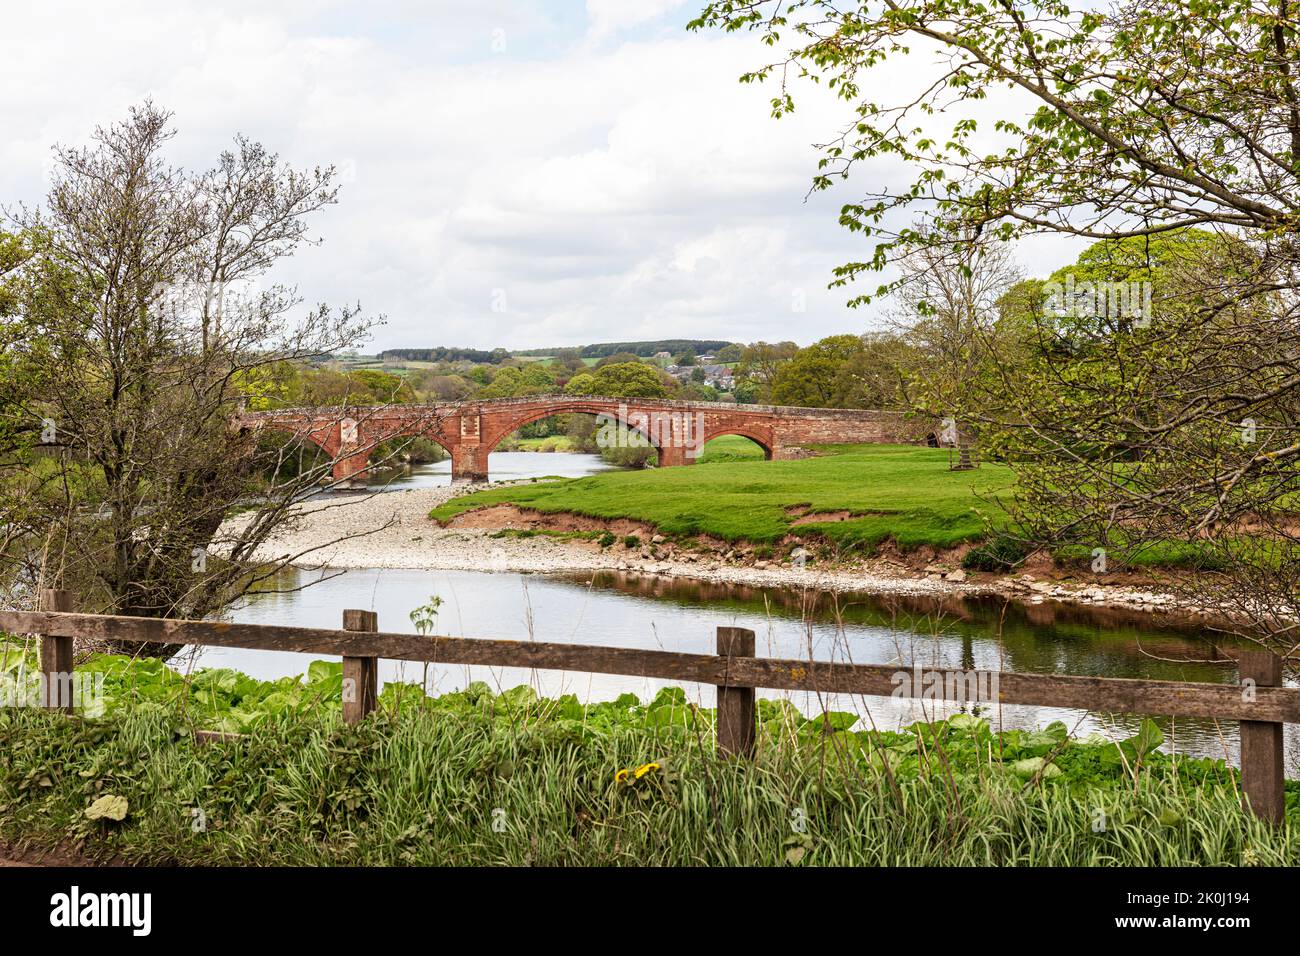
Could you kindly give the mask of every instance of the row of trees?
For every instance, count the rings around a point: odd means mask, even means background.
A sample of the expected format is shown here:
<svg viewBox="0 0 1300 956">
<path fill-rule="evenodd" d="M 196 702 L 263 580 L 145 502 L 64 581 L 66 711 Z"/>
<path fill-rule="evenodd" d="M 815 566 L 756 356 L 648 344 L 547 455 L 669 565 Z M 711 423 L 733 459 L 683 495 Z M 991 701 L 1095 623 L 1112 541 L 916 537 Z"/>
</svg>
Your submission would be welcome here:
<svg viewBox="0 0 1300 956">
<path fill-rule="evenodd" d="M 423 401 L 457 401 L 467 399 L 495 399 L 547 394 L 606 395 L 613 397 L 653 397 L 708 401 L 730 400 L 730 396 L 702 383 L 681 381 L 665 372 L 659 364 L 628 353 L 614 353 L 589 366 L 572 350 L 566 350 L 546 361 L 531 361 L 508 358 L 497 364 L 442 363 L 406 377 L 413 394 Z"/>
</svg>

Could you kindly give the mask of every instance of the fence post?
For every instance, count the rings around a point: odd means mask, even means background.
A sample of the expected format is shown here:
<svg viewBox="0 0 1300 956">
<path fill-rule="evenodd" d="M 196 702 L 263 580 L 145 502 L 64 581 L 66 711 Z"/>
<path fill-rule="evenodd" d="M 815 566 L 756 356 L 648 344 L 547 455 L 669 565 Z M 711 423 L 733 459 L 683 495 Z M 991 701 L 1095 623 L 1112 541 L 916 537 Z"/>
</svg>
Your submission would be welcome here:
<svg viewBox="0 0 1300 956">
<path fill-rule="evenodd" d="M 40 656 L 42 673 L 41 706 L 48 709 L 62 710 L 68 713 L 73 712 L 73 700 L 74 638 L 42 635 Z M 58 589 L 41 589 L 39 597 L 40 610 L 48 612 L 68 612 L 73 610 L 73 596 L 71 591 Z"/>
<path fill-rule="evenodd" d="M 1283 723 L 1242 720 L 1240 724 L 1240 754 L 1243 801 L 1256 816 L 1273 823 L 1282 823 L 1285 811 L 1283 764 Z M 1241 651 L 1238 666 L 1241 681 L 1253 680 L 1256 687 L 1274 687 L 1282 685 L 1282 659 L 1270 651 Z"/>
<path fill-rule="evenodd" d="M 358 722 L 376 709 L 378 690 L 378 659 L 373 656 L 345 656 L 343 658 L 343 715 L 345 722 L 350 724 Z M 345 609 L 343 613 L 343 630 L 372 633 L 378 631 L 377 612 L 367 610 Z"/>
<path fill-rule="evenodd" d="M 724 683 L 717 686 L 717 750 L 719 758 L 733 755 L 752 756 L 756 738 L 755 691 L 754 687 L 735 687 Z M 721 657 L 753 657 L 755 652 L 755 634 L 753 630 L 730 627 L 717 627 L 717 654 Z"/>
</svg>

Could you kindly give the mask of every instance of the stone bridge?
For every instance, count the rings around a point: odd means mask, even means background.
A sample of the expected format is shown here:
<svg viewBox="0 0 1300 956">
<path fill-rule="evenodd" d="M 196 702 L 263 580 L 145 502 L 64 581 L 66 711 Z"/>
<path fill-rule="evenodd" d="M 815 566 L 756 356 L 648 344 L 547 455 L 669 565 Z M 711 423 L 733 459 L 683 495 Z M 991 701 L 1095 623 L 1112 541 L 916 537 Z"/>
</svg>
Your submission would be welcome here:
<svg viewBox="0 0 1300 956">
<path fill-rule="evenodd" d="M 443 404 L 277 410 L 239 413 L 232 424 L 241 432 L 272 428 L 318 445 L 333 461 L 333 478 L 344 485 L 363 481 L 372 451 L 379 443 L 399 438 L 422 437 L 441 445 L 451 455 L 453 480 L 487 480 L 489 454 L 503 438 L 530 422 L 558 414 L 589 414 L 643 435 L 657 450 L 660 467 L 692 464 L 706 442 L 721 435 L 742 435 L 760 445 L 768 459 L 799 458 L 805 445 L 839 443 L 895 443 L 916 441 L 926 436 L 927 427 L 896 412 L 828 409 L 598 397 L 534 396 L 522 398 Z"/>
</svg>

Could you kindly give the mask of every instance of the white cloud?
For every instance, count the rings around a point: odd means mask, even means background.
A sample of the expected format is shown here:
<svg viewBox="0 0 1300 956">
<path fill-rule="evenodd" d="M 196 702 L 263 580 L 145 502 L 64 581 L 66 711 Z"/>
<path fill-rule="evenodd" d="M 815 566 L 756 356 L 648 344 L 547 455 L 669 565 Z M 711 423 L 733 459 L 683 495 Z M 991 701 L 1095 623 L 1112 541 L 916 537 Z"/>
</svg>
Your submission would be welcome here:
<svg viewBox="0 0 1300 956">
<path fill-rule="evenodd" d="M 686 4 L 685 0 L 611 0 L 586 0 L 586 10 L 589 22 L 588 40 L 594 42 L 606 39 L 616 34 L 660 19 L 666 14 L 677 11 Z"/>
<path fill-rule="evenodd" d="M 281 272 L 312 301 L 356 302 L 390 317 L 373 346 L 453 345 L 526 347 L 679 335 L 743 340 L 789 338 L 802 342 L 868 326 L 871 316 L 843 308 L 850 292 L 826 289 L 834 265 L 867 255 L 869 245 L 836 225 L 839 204 L 856 196 L 855 183 L 804 199 L 819 154 L 812 144 L 827 137 L 843 118 L 843 105 L 806 93 L 795 116 L 776 123 L 768 116 L 768 88 L 737 83 L 767 52 L 752 37 L 685 33 L 680 26 L 694 9 L 680 0 L 587 0 L 586 5 L 498 0 L 478 4 L 251 2 L 136 2 L 103 7 L 53 2 L 7 10 L 8 54 L 0 64 L 0 98 L 7 129 L 0 146 L 0 202 L 38 200 L 50 143 L 84 141 L 95 124 L 114 121 L 147 95 L 176 112 L 175 161 L 202 168 L 240 131 L 258 139 L 296 165 L 337 164 L 346 176 L 341 201 L 313 223 L 325 244 L 304 250 Z M 906 170 L 878 165 L 858 174 L 901 184 Z M 495 290 L 506 290 L 507 312 L 491 310 Z"/>
</svg>

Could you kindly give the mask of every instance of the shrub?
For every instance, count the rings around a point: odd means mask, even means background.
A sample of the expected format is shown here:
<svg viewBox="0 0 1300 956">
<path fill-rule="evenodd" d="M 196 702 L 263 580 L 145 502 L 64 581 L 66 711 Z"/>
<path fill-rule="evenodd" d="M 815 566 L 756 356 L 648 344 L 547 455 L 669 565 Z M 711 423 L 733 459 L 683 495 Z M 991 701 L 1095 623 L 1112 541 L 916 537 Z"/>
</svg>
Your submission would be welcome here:
<svg viewBox="0 0 1300 956">
<path fill-rule="evenodd" d="M 962 565 L 964 569 L 996 572 L 1010 570 L 1022 563 L 1029 553 L 1029 546 L 1025 542 L 1007 535 L 997 535 L 983 544 L 972 549 L 963 558 Z"/>
</svg>

